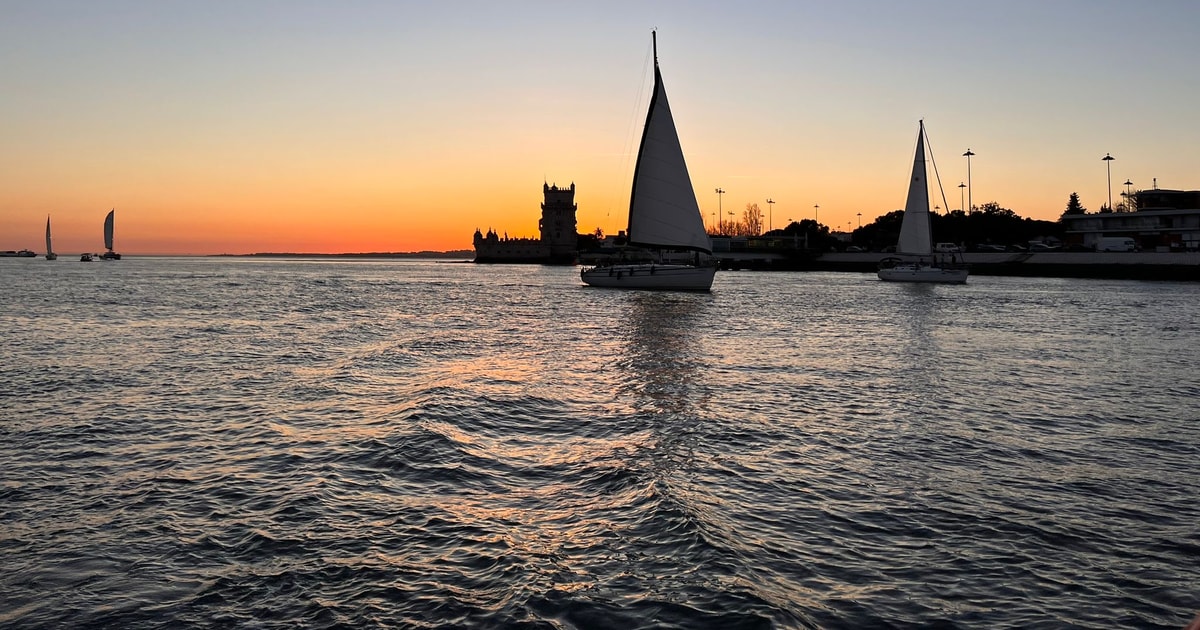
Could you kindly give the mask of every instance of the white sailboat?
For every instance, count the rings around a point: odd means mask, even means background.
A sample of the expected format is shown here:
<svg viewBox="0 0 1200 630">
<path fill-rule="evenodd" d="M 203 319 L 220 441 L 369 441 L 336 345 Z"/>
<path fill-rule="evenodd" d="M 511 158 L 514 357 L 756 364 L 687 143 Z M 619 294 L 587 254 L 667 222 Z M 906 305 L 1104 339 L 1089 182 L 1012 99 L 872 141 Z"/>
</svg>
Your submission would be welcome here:
<svg viewBox="0 0 1200 630">
<path fill-rule="evenodd" d="M 945 254 L 933 255 L 930 210 L 925 153 L 925 130 L 922 120 L 920 124 L 911 178 L 896 251 L 898 255 L 881 260 L 877 274 L 881 280 L 907 282 L 964 283 L 968 276 L 967 266 L 957 258 L 957 254 Z"/>
<path fill-rule="evenodd" d="M 665 91 L 657 59 L 656 35 L 652 33 L 654 57 L 654 86 L 633 176 L 627 233 L 629 248 L 625 250 L 625 259 L 581 270 L 581 280 L 590 286 L 641 289 L 708 291 L 711 287 L 716 269 L 711 259 L 711 246 L 696 199 Z"/>
<path fill-rule="evenodd" d="M 107 251 L 99 257 L 103 260 L 121 260 L 121 255 L 113 251 L 113 240 L 114 220 L 115 208 L 107 214 L 104 224 L 104 244 Z"/>
<path fill-rule="evenodd" d="M 48 216 L 47 218 L 45 234 L 45 245 L 46 249 L 45 258 L 47 260 L 57 260 L 57 254 L 53 252 L 51 234 L 51 228 L 50 217 Z"/>
</svg>

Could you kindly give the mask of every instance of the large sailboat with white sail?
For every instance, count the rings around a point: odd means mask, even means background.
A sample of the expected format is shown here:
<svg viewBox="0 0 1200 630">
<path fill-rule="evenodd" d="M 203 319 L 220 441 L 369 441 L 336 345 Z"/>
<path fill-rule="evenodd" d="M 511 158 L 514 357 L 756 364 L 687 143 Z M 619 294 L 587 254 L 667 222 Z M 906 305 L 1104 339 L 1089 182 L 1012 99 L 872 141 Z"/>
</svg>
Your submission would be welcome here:
<svg viewBox="0 0 1200 630">
<path fill-rule="evenodd" d="M 628 244 L 622 253 L 622 259 L 581 270 L 581 280 L 590 286 L 615 288 L 710 291 L 717 267 L 711 257 L 711 242 L 706 232 L 666 95 L 657 57 L 656 34 L 652 33 L 654 64 L 654 86 L 634 171 L 627 229 Z"/>
<path fill-rule="evenodd" d="M 896 249 L 896 256 L 890 256 L 880 261 L 877 274 L 880 280 L 906 282 L 965 283 L 968 276 L 968 267 L 954 254 L 934 254 L 929 200 L 925 150 L 926 134 L 922 119 L 920 124 L 912 171 Z"/>
</svg>

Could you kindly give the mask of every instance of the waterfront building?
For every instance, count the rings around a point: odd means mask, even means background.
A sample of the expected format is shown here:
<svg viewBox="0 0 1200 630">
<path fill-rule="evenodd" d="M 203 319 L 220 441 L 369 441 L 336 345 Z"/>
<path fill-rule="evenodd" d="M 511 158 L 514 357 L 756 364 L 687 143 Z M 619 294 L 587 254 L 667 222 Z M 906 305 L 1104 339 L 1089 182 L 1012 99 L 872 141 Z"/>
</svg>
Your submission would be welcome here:
<svg viewBox="0 0 1200 630">
<path fill-rule="evenodd" d="M 544 200 L 541 206 L 542 213 L 539 222 L 540 238 L 516 238 L 502 237 L 490 228 L 485 236 L 478 228 L 474 233 L 475 263 L 485 263 L 575 264 L 578 247 L 578 236 L 576 230 L 576 217 L 577 205 L 574 201 L 575 183 L 566 188 L 544 183 Z"/>
<path fill-rule="evenodd" d="M 1200 251 L 1200 191 L 1171 190 L 1155 188 L 1128 194 L 1137 210 L 1130 212 L 1111 212 L 1062 215 L 1066 244 L 1093 248 L 1105 237 L 1131 237 L 1141 251 Z"/>
</svg>

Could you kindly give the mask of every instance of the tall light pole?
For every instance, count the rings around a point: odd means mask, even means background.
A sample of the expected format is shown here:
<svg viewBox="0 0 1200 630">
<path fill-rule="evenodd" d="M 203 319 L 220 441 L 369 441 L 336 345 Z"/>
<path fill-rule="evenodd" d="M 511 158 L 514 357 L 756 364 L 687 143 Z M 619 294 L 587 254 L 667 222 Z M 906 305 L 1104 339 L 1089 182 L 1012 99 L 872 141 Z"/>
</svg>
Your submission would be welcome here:
<svg viewBox="0 0 1200 630">
<path fill-rule="evenodd" d="M 862 214 L 860 211 L 858 214 L 857 212 L 858 220 L 858 228 L 862 229 L 861 228 L 861 218 Z"/>
<path fill-rule="evenodd" d="M 725 192 L 722 188 L 719 187 L 714 190 L 718 194 L 719 206 L 717 217 L 718 219 L 718 225 L 717 230 L 719 234 L 723 234 L 723 229 L 721 226 L 721 222 L 723 217 L 723 213 L 721 208 L 721 204 L 722 196 Z"/>
<path fill-rule="evenodd" d="M 766 201 L 769 207 L 769 227 L 768 232 L 773 231 L 773 205 L 775 202 L 769 197 Z"/>
<path fill-rule="evenodd" d="M 960 182 L 958 186 L 960 189 L 960 212 L 964 212 L 964 203 L 965 195 L 964 190 L 966 187 L 965 183 Z"/>
<path fill-rule="evenodd" d="M 1111 199 L 1111 161 L 1115 159 L 1110 154 L 1106 153 L 1106 156 L 1102 160 L 1106 162 L 1106 166 L 1108 173 L 1108 208 L 1110 212 L 1113 211 Z"/>
<path fill-rule="evenodd" d="M 819 226 L 819 206 L 818 204 L 814 204 L 814 220 Z"/>
<path fill-rule="evenodd" d="M 971 156 L 975 155 L 969 148 L 963 155 L 967 158 L 968 175 L 967 184 L 967 194 L 968 208 L 967 212 L 969 213 L 973 211 L 973 206 L 971 184 Z"/>
<path fill-rule="evenodd" d="M 1130 187 L 1132 186 L 1132 182 L 1127 179 L 1127 181 L 1123 183 L 1126 187 L 1125 199 L 1126 207 L 1126 211 L 1133 211 L 1129 208 L 1131 197 L 1131 192 Z"/>
</svg>

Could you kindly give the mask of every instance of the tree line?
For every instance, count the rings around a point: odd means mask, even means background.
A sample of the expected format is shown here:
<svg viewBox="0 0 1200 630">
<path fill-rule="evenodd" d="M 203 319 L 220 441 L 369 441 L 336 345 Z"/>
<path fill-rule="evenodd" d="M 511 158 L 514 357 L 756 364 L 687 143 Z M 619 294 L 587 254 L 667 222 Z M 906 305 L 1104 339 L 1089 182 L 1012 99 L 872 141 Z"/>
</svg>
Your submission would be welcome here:
<svg viewBox="0 0 1200 630">
<path fill-rule="evenodd" d="M 891 211 L 852 231 L 848 243 L 834 234 L 830 227 L 812 219 L 789 222 L 785 227 L 764 232 L 764 218 L 758 203 L 748 203 L 739 220 L 718 218 L 716 224 L 708 227 L 710 236 L 725 237 L 752 237 L 761 236 L 781 238 L 803 248 L 824 251 L 844 248 L 849 245 L 877 251 L 897 243 L 903 215 L 903 210 Z M 1012 245 L 1026 245 L 1029 241 L 1064 238 L 1063 222 L 1024 218 L 993 200 L 975 207 L 973 211 L 954 210 L 944 213 L 931 212 L 931 229 L 938 242 L 951 242 L 971 247 L 985 244 L 1005 246 Z M 1063 215 L 1082 214 L 1088 212 L 1081 204 L 1077 193 L 1071 192 Z M 592 234 L 583 235 L 590 245 L 603 238 L 603 232 L 598 227 Z M 1105 205 L 1099 212 L 1110 211 Z"/>
</svg>

